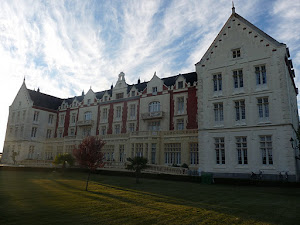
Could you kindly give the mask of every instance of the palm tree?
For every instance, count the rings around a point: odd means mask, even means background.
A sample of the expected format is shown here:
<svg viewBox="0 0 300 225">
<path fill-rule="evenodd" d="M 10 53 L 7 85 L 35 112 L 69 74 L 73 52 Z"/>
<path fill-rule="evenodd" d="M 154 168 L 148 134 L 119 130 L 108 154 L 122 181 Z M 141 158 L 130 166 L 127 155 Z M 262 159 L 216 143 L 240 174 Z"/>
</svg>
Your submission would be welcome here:
<svg viewBox="0 0 300 225">
<path fill-rule="evenodd" d="M 142 170 L 146 169 L 148 167 L 147 165 L 148 159 L 143 157 L 135 156 L 137 157 L 131 158 L 127 158 L 127 162 L 128 160 L 130 164 L 127 165 L 126 169 L 135 171 L 136 176 L 136 183 L 139 183 L 139 178 Z"/>
</svg>

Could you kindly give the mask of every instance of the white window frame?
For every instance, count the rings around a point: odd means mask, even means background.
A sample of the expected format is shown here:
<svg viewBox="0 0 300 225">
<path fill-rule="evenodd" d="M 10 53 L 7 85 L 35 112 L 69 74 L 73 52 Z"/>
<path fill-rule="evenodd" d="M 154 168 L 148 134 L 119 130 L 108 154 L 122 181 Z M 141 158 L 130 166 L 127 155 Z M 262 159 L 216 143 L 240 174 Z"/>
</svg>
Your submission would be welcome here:
<svg viewBox="0 0 300 225">
<path fill-rule="evenodd" d="M 237 164 L 242 165 L 247 165 L 248 163 L 248 152 L 247 141 L 247 137 L 245 136 L 239 136 L 241 137 L 236 137 L 236 141 L 237 159 Z"/>
<path fill-rule="evenodd" d="M 265 64 L 263 65 L 258 65 L 254 67 L 255 69 L 256 81 L 256 85 L 259 86 L 268 84 L 267 83 L 267 79 L 266 66 Z"/>
<path fill-rule="evenodd" d="M 213 77 L 213 91 L 216 92 L 222 92 L 222 74 L 220 73 L 216 73 L 218 74 L 214 74 Z"/>
<path fill-rule="evenodd" d="M 215 150 L 216 158 L 216 164 L 218 165 L 222 165 L 226 164 L 225 146 L 225 138 L 223 137 L 217 137 L 215 138 L 214 139 Z"/>
<path fill-rule="evenodd" d="M 272 135 L 260 135 L 259 137 L 260 149 L 262 157 L 262 164 L 265 165 L 273 165 L 274 163 L 273 151 L 272 142 Z"/>
<path fill-rule="evenodd" d="M 244 87 L 243 71 L 242 69 L 237 69 L 239 70 L 234 70 L 233 73 L 233 79 L 234 85 L 234 89 L 239 89 Z"/>
</svg>

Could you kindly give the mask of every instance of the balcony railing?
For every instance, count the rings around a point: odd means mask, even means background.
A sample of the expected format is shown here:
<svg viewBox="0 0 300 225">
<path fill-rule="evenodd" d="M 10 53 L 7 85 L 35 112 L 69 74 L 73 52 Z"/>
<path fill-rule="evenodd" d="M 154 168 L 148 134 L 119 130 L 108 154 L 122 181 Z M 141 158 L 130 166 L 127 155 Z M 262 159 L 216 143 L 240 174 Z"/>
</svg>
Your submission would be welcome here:
<svg viewBox="0 0 300 225">
<path fill-rule="evenodd" d="M 94 120 L 84 120 L 82 121 L 78 121 L 77 124 L 79 126 L 92 126 L 94 124 Z"/>
<path fill-rule="evenodd" d="M 155 119 L 162 118 L 164 116 L 164 112 L 162 111 L 158 111 L 156 112 L 152 112 L 142 113 L 141 115 L 143 120 L 151 119 Z"/>
</svg>

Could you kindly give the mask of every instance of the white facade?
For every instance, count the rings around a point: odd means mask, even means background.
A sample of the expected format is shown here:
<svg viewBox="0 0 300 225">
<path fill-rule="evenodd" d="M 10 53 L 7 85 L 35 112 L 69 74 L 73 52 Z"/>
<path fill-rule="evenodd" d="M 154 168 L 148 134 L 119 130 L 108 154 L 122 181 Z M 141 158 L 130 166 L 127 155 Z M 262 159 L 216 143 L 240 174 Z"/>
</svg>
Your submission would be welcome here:
<svg viewBox="0 0 300 225">
<path fill-rule="evenodd" d="M 248 177 L 251 172 L 257 173 L 261 170 L 265 177 L 270 179 L 277 177 L 280 172 L 286 172 L 295 179 L 299 172 L 299 166 L 295 157 L 295 153 L 291 146 L 290 137 L 296 139 L 294 129 L 297 130 L 299 122 L 296 97 L 298 91 L 295 85 L 288 59 L 289 54 L 285 44 L 279 43 L 264 33 L 234 12 L 233 13 L 201 60 L 195 65 L 198 76 L 199 159 L 199 164 L 202 171 L 211 172 L 216 176 L 237 177 Z"/>
</svg>

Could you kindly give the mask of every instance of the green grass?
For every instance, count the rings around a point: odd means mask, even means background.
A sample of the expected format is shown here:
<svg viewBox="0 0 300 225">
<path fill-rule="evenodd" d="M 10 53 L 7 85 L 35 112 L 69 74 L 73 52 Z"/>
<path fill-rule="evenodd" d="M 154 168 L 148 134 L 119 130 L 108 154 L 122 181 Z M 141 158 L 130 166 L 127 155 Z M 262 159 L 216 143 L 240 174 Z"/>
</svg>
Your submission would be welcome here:
<svg viewBox="0 0 300 225">
<path fill-rule="evenodd" d="M 97 174 L 92 175 L 88 193 L 84 191 L 87 174 L 71 172 L 63 174 L 56 172 L 11 171 L 0 170 L 0 224 L 6 225 L 13 224 L 81 224 L 187 224 L 297 224 L 300 220 L 300 188 L 287 188 L 265 187 L 220 185 L 206 185 L 195 183 L 142 179 L 140 184 L 135 184 L 135 178 L 127 177 L 105 176 Z"/>
</svg>

